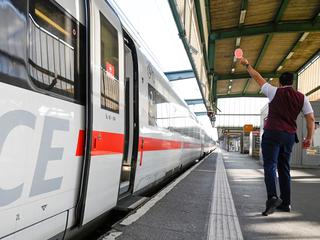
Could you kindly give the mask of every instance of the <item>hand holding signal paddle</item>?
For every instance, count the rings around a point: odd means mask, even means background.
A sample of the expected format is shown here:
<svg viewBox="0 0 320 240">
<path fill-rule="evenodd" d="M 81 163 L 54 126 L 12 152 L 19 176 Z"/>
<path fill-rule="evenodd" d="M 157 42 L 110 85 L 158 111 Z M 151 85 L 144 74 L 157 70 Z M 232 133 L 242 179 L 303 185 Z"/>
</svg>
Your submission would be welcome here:
<svg viewBox="0 0 320 240">
<path fill-rule="evenodd" d="M 237 59 L 241 61 L 239 62 L 243 65 L 248 66 L 249 64 L 248 60 L 243 57 L 243 50 L 241 48 L 237 48 L 236 50 L 235 48 L 234 55 L 236 58 Z"/>
<path fill-rule="evenodd" d="M 234 55 L 237 59 L 239 59 L 243 58 L 243 52 L 241 48 L 237 48 L 236 50 L 235 48 Z"/>
</svg>

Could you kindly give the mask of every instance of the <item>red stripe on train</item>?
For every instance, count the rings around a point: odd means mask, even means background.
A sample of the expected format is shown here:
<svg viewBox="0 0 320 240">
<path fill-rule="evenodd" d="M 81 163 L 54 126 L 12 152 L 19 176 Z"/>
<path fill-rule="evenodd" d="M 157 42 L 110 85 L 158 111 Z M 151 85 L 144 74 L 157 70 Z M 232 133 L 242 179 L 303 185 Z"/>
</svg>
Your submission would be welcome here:
<svg viewBox="0 0 320 240">
<path fill-rule="evenodd" d="M 184 142 L 183 143 L 183 148 L 200 148 L 201 146 L 201 144 L 194 143 Z"/>
<path fill-rule="evenodd" d="M 161 139 L 149 138 L 144 137 L 144 142 L 143 151 L 150 151 L 165 150 L 180 149 L 181 147 L 181 142 L 179 141 L 165 140 Z M 139 147 L 140 149 L 140 146 Z"/>
<path fill-rule="evenodd" d="M 92 139 L 91 154 L 92 156 L 103 155 L 116 154 L 123 153 L 124 140 L 124 136 L 123 134 L 94 131 L 92 133 Z M 84 152 L 84 143 L 85 135 L 84 130 L 80 130 L 79 132 L 77 149 L 76 152 L 76 156 L 83 156 Z"/>
<path fill-rule="evenodd" d="M 93 131 L 91 155 L 94 156 L 100 155 L 119 154 L 123 153 L 124 139 L 124 134 Z M 177 141 L 160 139 L 143 137 L 143 144 L 140 136 L 139 141 L 139 145 L 138 150 L 141 154 L 145 151 L 170 150 L 184 148 L 198 148 L 202 145 L 193 143 Z M 84 152 L 84 144 L 85 134 L 84 130 L 80 130 L 79 132 L 76 152 L 76 156 L 83 156 Z M 142 155 L 140 160 L 142 163 Z"/>
</svg>

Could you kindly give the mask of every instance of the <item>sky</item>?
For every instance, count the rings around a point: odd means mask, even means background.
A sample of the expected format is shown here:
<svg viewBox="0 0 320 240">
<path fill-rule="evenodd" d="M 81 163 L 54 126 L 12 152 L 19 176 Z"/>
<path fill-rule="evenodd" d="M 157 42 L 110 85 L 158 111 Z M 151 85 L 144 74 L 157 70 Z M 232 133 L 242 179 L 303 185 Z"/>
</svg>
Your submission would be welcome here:
<svg viewBox="0 0 320 240">
<path fill-rule="evenodd" d="M 108 0 L 118 8 L 117 12 L 125 17 L 129 21 L 127 21 L 135 31 L 139 39 L 147 49 L 150 54 L 157 63 L 162 71 L 166 72 L 192 69 L 182 42 L 178 35 L 178 31 L 169 5 L 167 0 Z M 170 82 L 173 88 L 182 99 L 194 99 L 201 98 L 201 94 L 195 78 L 184 81 L 180 81 Z M 202 116 L 197 118 L 216 139 L 217 137 L 216 130 L 212 128 L 208 116 Z M 190 106 L 191 110 L 196 111 L 206 111 L 205 106 L 203 104 L 199 105 Z"/>
<path fill-rule="evenodd" d="M 178 32 L 167 0 L 113 0 L 120 8 L 140 36 L 152 52 L 154 56 L 157 60 L 163 72 L 182 70 L 189 70 L 191 67 L 181 40 L 178 38 Z"/>
</svg>

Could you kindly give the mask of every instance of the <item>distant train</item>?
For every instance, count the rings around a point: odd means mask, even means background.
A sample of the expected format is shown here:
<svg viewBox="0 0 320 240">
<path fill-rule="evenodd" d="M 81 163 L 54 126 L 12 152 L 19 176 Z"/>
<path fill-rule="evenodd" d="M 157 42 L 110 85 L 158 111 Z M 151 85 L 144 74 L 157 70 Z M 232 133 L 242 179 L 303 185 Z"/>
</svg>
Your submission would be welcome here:
<svg viewBox="0 0 320 240">
<path fill-rule="evenodd" d="M 0 237 L 7 240 L 30 239 L 65 239 L 116 206 L 119 200 L 132 195 L 140 194 L 156 184 L 171 176 L 213 149 L 215 143 L 206 133 L 194 115 L 172 89 L 165 77 L 145 55 L 143 50 L 122 25 L 118 17 L 108 3 L 103 0 L 27 0 L 0 0 L 0 187 Z"/>
</svg>

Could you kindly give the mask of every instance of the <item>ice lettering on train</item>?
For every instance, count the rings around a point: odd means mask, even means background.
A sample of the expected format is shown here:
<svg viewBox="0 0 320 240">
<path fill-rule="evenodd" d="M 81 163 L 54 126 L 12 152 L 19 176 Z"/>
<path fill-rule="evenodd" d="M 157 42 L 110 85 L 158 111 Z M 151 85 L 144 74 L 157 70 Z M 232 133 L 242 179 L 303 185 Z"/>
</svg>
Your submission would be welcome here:
<svg viewBox="0 0 320 240">
<path fill-rule="evenodd" d="M 30 197 L 49 192 L 60 189 L 63 177 L 58 177 L 50 179 L 45 179 L 48 162 L 51 161 L 62 160 L 63 152 L 64 148 L 51 147 L 53 136 L 55 131 L 69 131 L 69 121 L 64 119 L 56 118 L 47 116 L 45 118 L 37 161 L 30 193 Z M 22 110 L 14 110 L 6 113 L 0 117 L 0 156 L 5 142 L 8 136 L 13 129 L 19 126 L 25 126 L 35 130 L 36 116 L 32 113 Z M 0 187 L 0 207 L 5 206 L 19 199 L 23 191 L 24 183 L 21 184 L 11 189 L 4 189 Z"/>
<path fill-rule="evenodd" d="M 29 112 L 22 110 L 11 111 L 6 113 L 0 117 L 0 154 L 1 154 L 4 143 L 10 133 L 15 127 L 20 126 L 26 126 L 33 129 L 35 128 L 36 116 Z M 19 184 L 21 185 L 11 189 L 2 189 L 0 185 L 0 207 L 7 205 L 15 201 L 20 198 L 23 190 L 24 183 Z"/>
<path fill-rule="evenodd" d="M 47 167 L 49 161 L 62 160 L 63 152 L 64 148 L 55 148 L 51 147 L 52 137 L 53 139 L 53 134 L 55 130 L 65 131 L 69 131 L 69 121 L 67 120 L 50 117 L 46 117 L 45 119 L 39 151 L 38 156 L 37 164 L 34 175 L 33 179 L 32 188 L 31 186 L 30 196 L 33 196 L 53 191 L 59 189 L 61 185 L 63 177 L 59 177 L 45 180 L 45 176 Z"/>
</svg>

